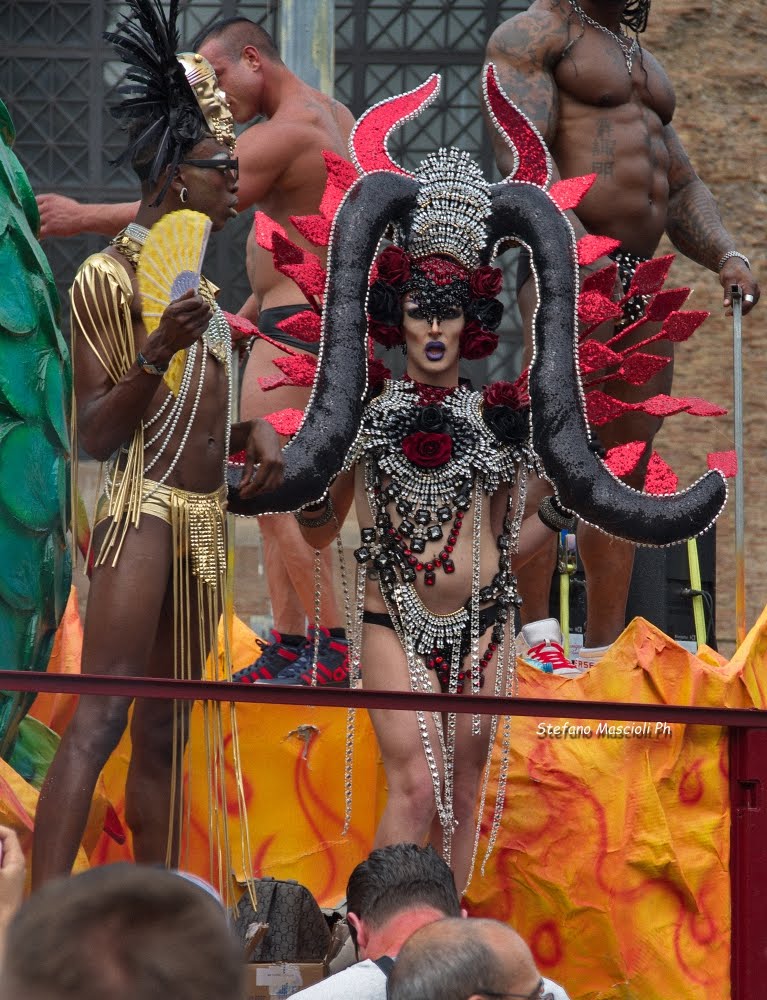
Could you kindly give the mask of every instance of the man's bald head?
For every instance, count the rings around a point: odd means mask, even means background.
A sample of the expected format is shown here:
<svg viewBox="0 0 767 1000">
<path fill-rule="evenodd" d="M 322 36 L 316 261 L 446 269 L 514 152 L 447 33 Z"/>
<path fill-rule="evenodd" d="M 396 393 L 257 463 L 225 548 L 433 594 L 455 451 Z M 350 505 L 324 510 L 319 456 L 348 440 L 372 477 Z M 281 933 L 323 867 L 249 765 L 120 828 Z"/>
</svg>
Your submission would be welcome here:
<svg viewBox="0 0 767 1000">
<path fill-rule="evenodd" d="M 461 1000 L 493 993 L 534 997 L 540 978 L 530 950 L 521 937 L 507 925 L 495 920 L 449 918 L 432 923 L 415 932 L 400 951 L 389 981 L 389 1000 Z"/>
</svg>

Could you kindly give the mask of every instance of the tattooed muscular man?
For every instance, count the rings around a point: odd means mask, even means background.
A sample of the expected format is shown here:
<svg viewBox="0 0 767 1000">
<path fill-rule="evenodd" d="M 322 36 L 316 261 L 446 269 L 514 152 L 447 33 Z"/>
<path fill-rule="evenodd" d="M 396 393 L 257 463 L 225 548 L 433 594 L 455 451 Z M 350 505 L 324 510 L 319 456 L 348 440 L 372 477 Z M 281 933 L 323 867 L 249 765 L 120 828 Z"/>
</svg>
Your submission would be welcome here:
<svg viewBox="0 0 767 1000">
<path fill-rule="evenodd" d="M 697 175 L 671 123 L 675 105 L 675 93 L 664 68 L 636 38 L 645 28 L 651 0 L 533 0 L 528 10 L 500 24 L 488 42 L 486 59 L 495 64 L 504 90 L 536 124 L 552 152 L 555 180 L 595 173 L 598 180 L 571 216 L 578 237 L 589 231 L 620 240 L 619 278 L 626 282 L 639 259 L 652 258 L 665 231 L 679 252 L 719 275 L 727 313 L 731 312 L 730 286 L 741 285 L 745 315 L 759 300 L 759 288 L 746 260 L 722 222 L 713 195 Z M 623 629 L 634 547 L 581 524 L 578 529 L 579 547 L 586 577 L 588 621 L 579 663 L 584 668 L 597 661 Z M 554 622 L 544 625 L 556 552 L 553 546 L 519 573 L 520 590 L 524 597 L 523 619 L 528 645 L 561 638 Z M 604 448 L 635 439 L 648 442 L 643 463 L 626 481 L 641 490 L 653 439 L 663 421 L 640 413 L 629 413 L 599 431 Z M 673 363 L 640 388 L 610 382 L 609 392 L 627 402 L 670 391 Z M 525 257 L 518 274 L 519 300 L 528 345 L 536 289 Z M 497 164 L 504 175 L 512 171 L 512 152 L 491 126 Z M 657 344 L 657 353 L 674 350 L 668 341 Z M 601 259 L 593 269 L 610 262 Z"/>
</svg>

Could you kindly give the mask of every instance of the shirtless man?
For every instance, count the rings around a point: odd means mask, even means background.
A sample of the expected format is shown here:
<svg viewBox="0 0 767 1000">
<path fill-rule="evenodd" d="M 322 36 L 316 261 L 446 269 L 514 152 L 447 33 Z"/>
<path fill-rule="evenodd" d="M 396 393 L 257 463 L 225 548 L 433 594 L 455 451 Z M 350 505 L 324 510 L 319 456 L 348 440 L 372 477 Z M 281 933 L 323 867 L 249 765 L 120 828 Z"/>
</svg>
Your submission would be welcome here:
<svg viewBox="0 0 767 1000">
<path fill-rule="evenodd" d="M 229 449 L 247 451 L 241 489 L 250 494 L 277 486 L 282 480 L 282 458 L 276 433 L 263 419 L 230 425 L 227 402 L 232 396 L 231 331 L 204 277 L 198 292 L 188 291 L 168 305 L 150 338 L 144 325 L 136 269 L 149 229 L 163 217 L 184 208 L 207 214 L 215 231 L 237 214 L 237 160 L 233 158 L 234 132 L 219 103 L 216 117 L 205 115 L 183 72 L 157 74 L 136 116 L 119 106 L 132 129 L 127 153 L 141 181 L 142 197 L 136 219 L 102 252 L 91 256 L 79 269 L 72 288 L 72 344 L 78 437 L 87 454 L 109 465 L 93 528 L 93 566 L 84 633 L 82 672 L 119 676 L 200 678 L 210 649 L 218 660 L 216 633 L 226 591 L 225 506 L 224 470 Z M 81 696 L 41 789 L 36 818 L 32 876 L 34 885 L 71 870 L 86 823 L 98 775 L 128 725 L 129 696 Z M 137 861 L 178 863 L 179 769 L 188 726 L 188 705 L 176 711 L 174 702 L 138 698 L 131 722 L 132 749 L 126 787 L 126 816 Z M 183 358 L 183 376 L 173 389 L 164 380 L 171 360 Z M 166 65 L 176 55 L 148 50 L 143 63 Z M 168 109 L 183 112 L 184 132 L 176 132 Z M 145 17 L 160 18 L 155 6 L 139 0 Z M 164 20 L 152 39 L 174 37 Z M 119 48 L 123 57 L 135 57 L 135 47 Z"/>
<path fill-rule="evenodd" d="M 238 139 L 239 172 L 238 211 L 255 205 L 285 227 L 292 241 L 310 247 L 288 220 L 290 216 L 317 213 L 326 181 L 326 170 L 321 154 L 324 149 L 348 157 L 348 138 L 355 119 L 345 107 L 304 83 L 282 63 L 271 36 L 248 19 L 239 17 L 217 22 L 196 39 L 193 47 L 212 63 L 236 121 L 243 124 L 260 115 L 267 118 L 245 130 Z M 285 514 L 259 517 L 276 639 L 250 672 L 252 679 L 270 677 L 287 666 L 294 666 L 301 651 L 310 652 L 306 640 L 306 619 L 314 620 L 314 552 L 299 534 L 293 518 Z M 248 243 L 248 271 L 253 294 L 241 311 L 271 338 L 288 343 L 291 348 L 307 352 L 307 342 L 287 338 L 274 324 L 305 307 L 305 301 L 293 281 L 274 270 L 270 254 L 258 247 L 251 234 Z M 58 195 L 39 195 L 42 237 L 63 236 L 89 230 L 112 236 L 134 218 L 138 204 L 85 205 Z M 281 373 L 271 362 L 283 352 L 258 339 L 253 346 L 242 386 L 241 413 L 245 420 L 286 408 L 304 409 L 310 392 L 307 388 L 285 387 L 263 393 L 257 378 Z M 321 633 L 320 662 L 337 668 L 347 661 L 342 616 L 335 597 L 332 550 L 322 552 L 322 604 L 319 618 L 330 634 Z M 296 681 L 304 669 L 300 663 L 292 672 Z M 327 678 L 324 670 L 318 671 L 320 684 Z"/>
<path fill-rule="evenodd" d="M 578 237 L 587 231 L 621 240 L 621 250 L 633 257 L 618 268 L 624 283 L 637 259 L 652 258 L 665 231 L 679 252 L 719 275 L 724 291 L 724 308 L 730 311 L 730 286 L 740 284 L 744 295 L 743 313 L 749 312 L 759 299 L 759 288 L 744 256 L 722 223 L 714 197 L 695 172 L 671 123 L 675 104 L 674 88 L 660 63 L 626 32 L 645 30 L 650 0 L 534 0 L 528 10 L 506 21 L 491 35 L 485 58 L 496 65 L 504 90 L 538 126 L 554 160 L 554 181 L 596 172 L 596 183 L 571 216 Z M 588 623 L 579 663 L 585 667 L 597 661 L 623 629 L 634 547 L 582 524 L 578 528 L 579 548 L 586 575 Z M 562 639 L 557 628 L 549 635 L 548 596 L 556 558 L 554 542 L 543 555 L 530 562 L 520 576 L 526 639 L 534 646 L 542 639 Z M 633 412 L 599 429 L 604 448 L 637 439 L 647 441 L 643 464 L 626 481 L 641 490 L 653 439 L 663 421 Z M 631 402 L 671 390 L 673 363 L 638 389 L 612 381 L 605 391 Z M 519 299 L 528 345 L 536 289 L 525 257 L 520 262 Z M 512 170 L 512 153 L 495 128 L 489 128 L 501 173 Z M 674 350 L 665 340 L 652 349 L 660 354 Z M 558 643 L 547 642 L 543 655 L 550 658 Z M 533 490 L 529 491 L 530 502 L 537 503 Z M 611 262 L 602 259 L 593 270 Z"/>
<path fill-rule="evenodd" d="M 284 65 L 269 35 L 246 18 L 234 18 L 212 26 L 194 45 L 212 64 L 237 122 L 245 122 L 260 114 L 267 118 L 246 130 L 238 140 L 238 154 L 241 160 L 240 207 L 253 204 L 285 228 L 291 240 L 316 252 L 290 222 L 290 217 L 317 213 L 327 178 L 322 152 L 326 149 L 346 157 L 353 115 L 342 105 L 304 83 Z M 305 645 L 306 619 L 314 621 L 314 549 L 302 538 L 292 515 L 278 514 L 259 517 L 266 570 L 276 633 L 275 640 L 250 671 L 253 679 L 268 679 L 288 665 L 280 681 L 298 683 L 311 662 L 312 644 Z M 317 346 L 292 338 L 277 328 L 279 321 L 306 308 L 306 301 L 292 280 L 275 270 L 270 252 L 258 247 L 252 234 L 248 239 L 247 264 L 253 295 L 242 311 L 269 337 L 296 350 L 317 354 Z M 249 419 L 287 408 L 303 409 L 309 400 L 309 388 L 288 386 L 264 392 L 257 381 L 262 377 L 282 374 L 272 361 L 285 353 L 257 338 L 251 351 L 241 390 L 241 414 Z M 320 620 L 324 627 L 320 640 L 318 683 L 343 683 L 346 679 L 346 643 L 341 614 L 335 596 L 332 548 L 321 552 L 322 592 Z"/>
</svg>

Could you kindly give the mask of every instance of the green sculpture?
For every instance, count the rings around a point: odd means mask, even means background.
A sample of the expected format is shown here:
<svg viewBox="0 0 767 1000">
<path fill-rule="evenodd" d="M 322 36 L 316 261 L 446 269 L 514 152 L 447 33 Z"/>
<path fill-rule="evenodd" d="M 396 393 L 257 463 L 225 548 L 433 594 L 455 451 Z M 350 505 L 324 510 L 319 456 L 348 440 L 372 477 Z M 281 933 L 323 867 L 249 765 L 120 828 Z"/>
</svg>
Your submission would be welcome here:
<svg viewBox="0 0 767 1000">
<path fill-rule="evenodd" d="M 0 99 L 0 668 L 43 671 L 47 668 L 54 636 L 71 588 L 71 560 L 67 542 L 70 503 L 68 414 L 71 391 L 71 368 L 67 346 L 58 327 L 60 305 L 51 270 L 38 241 L 39 217 L 34 196 L 24 170 L 12 150 L 16 132 L 6 107 Z M 9 760 L 23 776 L 37 783 L 35 751 L 19 726 L 34 699 L 34 694 L 0 691 L 0 756 Z"/>
</svg>

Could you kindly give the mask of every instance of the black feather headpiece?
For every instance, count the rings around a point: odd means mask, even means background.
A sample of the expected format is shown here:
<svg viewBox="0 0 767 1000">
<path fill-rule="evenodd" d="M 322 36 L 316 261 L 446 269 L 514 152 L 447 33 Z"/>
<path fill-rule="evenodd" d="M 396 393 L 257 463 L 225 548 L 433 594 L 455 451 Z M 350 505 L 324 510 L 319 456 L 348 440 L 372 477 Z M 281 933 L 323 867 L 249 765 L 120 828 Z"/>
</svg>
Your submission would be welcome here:
<svg viewBox="0 0 767 1000">
<path fill-rule="evenodd" d="M 176 53 L 180 42 L 177 27 L 178 0 L 170 0 L 167 17 L 160 0 L 125 0 L 130 10 L 113 32 L 104 32 L 104 38 L 115 46 L 124 62 L 129 66 L 125 82 L 117 89 L 124 99 L 110 111 L 129 134 L 129 145 L 113 163 L 118 165 L 130 159 L 139 176 L 154 187 L 165 169 L 169 167 L 166 181 L 153 205 L 160 205 L 183 156 L 203 138 L 211 134 L 205 118 Z"/>
</svg>

